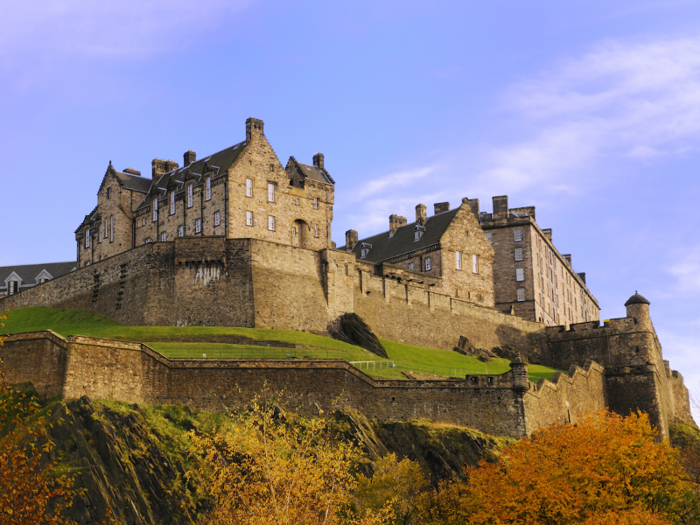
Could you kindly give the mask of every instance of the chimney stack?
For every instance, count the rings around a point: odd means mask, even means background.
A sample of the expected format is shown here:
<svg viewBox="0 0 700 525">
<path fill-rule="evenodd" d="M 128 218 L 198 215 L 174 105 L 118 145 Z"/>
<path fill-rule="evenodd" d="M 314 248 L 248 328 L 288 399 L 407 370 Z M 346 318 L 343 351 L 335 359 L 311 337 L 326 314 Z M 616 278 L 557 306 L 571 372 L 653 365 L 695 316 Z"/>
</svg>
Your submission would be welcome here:
<svg viewBox="0 0 700 525">
<path fill-rule="evenodd" d="M 463 203 L 469 206 L 477 221 L 480 221 L 480 212 L 479 199 L 470 199 L 466 197 L 462 199 Z"/>
<path fill-rule="evenodd" d="M 547 239 L 552 243 L 552 229 L 550 228 L 546 229 L 543 229 L 542 232 Z"/>
<path fill-rule="evenodd" d="M 496 220 L 504 219 L 504 220 L 508 218 L 508 196 L 507 195 L 503 196 L 496 196 L 492 198 L 493 204 L 493 219 Z"/>
<path fill-rule="evenodd" d="M 264 136 L 264 124 L 262 120 L 250 117 L 246 121 L 246 141 L 251 142 L 254 137 Z"/>
<path fill-rule="evenodd" d="M 426 206 L 421 203 L 416 206 L 416 223 L 420 225 L 424 225 L 426 221 Z"/>
<path fill-rule="evenodd" d="M 358 232 L 353 229 L 349 229 L 351 230 L 346 231 L 346 249 L 348 252 L 353 250 L 358 242 Z"/>
<path fill-rule="evenodd" d="M 318 168 L 324 170 L 324 156 L 322 153 L 318 153 L 313 156 L 313 165 Z"/>
<path fill-rule="evenodd" d="M 434 214 L 436 215 L 450 210 L 449 202 L 443 202 L 441 203 L 434 203 Z"/>
<path fill-rule="evenodd" d="M 572 258 L 571 254 L 564 254 L 563 257 L 569 266 L 570 267 L 572 267 Z"/>
<path fill-rule="evenodd" d="M 407 220 L 405 217 L 394 214 L 389 216 L 390 236 L 392 236 L 398 228 L 407 224 Z"/>
<path fill-rule="evenodd" d="M 185 167 L 190 165 L 196 161 L 196 154 L 193 150 L 188 150 L 184 155 L 184 162 L 183 166 L 185 166 Z"/>
<path fill-rule="evenodd" d="M 166 161 L 162 159 L 153 159 L 152 164 L 152 179 L 155 183 L 161 176 L 167 172 L 166 167 Z"/>
</svg>

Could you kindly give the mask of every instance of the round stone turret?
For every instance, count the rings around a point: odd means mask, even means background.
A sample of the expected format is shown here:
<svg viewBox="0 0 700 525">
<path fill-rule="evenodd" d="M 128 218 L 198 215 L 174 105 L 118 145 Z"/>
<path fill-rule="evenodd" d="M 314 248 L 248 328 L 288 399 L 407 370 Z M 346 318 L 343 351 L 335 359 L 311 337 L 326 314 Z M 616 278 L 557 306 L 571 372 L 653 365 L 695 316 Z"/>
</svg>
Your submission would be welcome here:
<svg viewBox="0 0 700 525">
<path fill-rule="evenodd" d="M 628 299 L 625 304 L 627 317 L 633 317 L 638 319 L 638 322 L 643 322 L 649 319 L 649 308 L 650 302 L 644 297 L 635 291 L 635 294 Z"/>
<path fill-rule="evenodd" d="M 529 390 L 528 369 L 527 363 L 519 354 L 510 364 L 513 383 L 513 388 L 515 391 L 522 392 Z"/>
</svg>

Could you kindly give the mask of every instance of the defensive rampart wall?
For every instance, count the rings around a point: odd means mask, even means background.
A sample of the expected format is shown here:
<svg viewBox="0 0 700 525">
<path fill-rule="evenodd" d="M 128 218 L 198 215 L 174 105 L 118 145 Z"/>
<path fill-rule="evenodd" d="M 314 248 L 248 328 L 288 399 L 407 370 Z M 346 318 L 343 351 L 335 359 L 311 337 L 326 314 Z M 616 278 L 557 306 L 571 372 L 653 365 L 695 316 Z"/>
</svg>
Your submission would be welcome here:
<svg viewBox="0 0 700 525">
<path fill-rule="evenodd" d="M 10 336 L 0 350 L 0 357 L 11 372 L 9 380 L 13 382 L 32 382 L 42 397 L 62 396 L 66 400 L 86 396 L 97 399 L 110 399 L 133 403 L 188 405 L 198 409 L 220 412 L 245 407 L 255 395 L 282 391 L 290 407 L 308 415 L 316 415 L 318 406 L 328 410 L 335 406 L 358 409 L 369 417 L 384 421 L 424 418 L 478 429 L 491 434 L 517 437 L 525 434 L 522 395 L 514 390 L 510 372 L 475 385 L 463 380 L 425 381 L 378 380 L 371 378 L 344 361 L 320 360 L 170 360 L 142 344 L 74 336 L 66 339 L 50 331 Z"/>
</svg>

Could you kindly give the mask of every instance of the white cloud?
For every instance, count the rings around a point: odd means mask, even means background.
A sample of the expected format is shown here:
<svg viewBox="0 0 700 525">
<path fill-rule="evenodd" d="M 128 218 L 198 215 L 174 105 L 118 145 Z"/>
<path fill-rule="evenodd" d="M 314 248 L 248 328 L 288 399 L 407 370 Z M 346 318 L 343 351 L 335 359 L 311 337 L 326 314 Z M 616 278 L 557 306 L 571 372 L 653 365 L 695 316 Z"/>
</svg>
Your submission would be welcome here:
<svg viewBox="0 0 700 525">
<path fill-rule="evenodd" d="M 692 294 L 696 296 L 700 289 L 700 246 L 699 246 L 687 253 L 676 263 L 671 266 L 668 271 L 672 276 L 676 278 L 676 290 L 685 294 Z"/>
<path fill-rule="evenodd" d="M 417 181 L 435 173 L 437 168 L 436 166 L 428 166 L 410 170 L 397 171 L 384 176 L 373 179 L 369 183 L 365 183 L 359 191 L 351 197 L 352 201 L 366 200 L 368 198 L 392 192 L 396 188 L 409 186 Z"/>
<path fill-rule="evenodd" d="M 192 41 L 196 36 L 217 30 L 222 23 L 224 16 L 244 8 L 253 0 L 138 0 L 104 0 L 97 2 L 93 0 L 34 0 L 30 2 L 6 2 L 2 9 L 3 30 L 0 34 L 0 56 L 5 63 L 16 64 L 26 61 L 49 61 L 57 58 L 83 57 L 92 58 L 143 58 L 181 46 Z"/>
</svg>

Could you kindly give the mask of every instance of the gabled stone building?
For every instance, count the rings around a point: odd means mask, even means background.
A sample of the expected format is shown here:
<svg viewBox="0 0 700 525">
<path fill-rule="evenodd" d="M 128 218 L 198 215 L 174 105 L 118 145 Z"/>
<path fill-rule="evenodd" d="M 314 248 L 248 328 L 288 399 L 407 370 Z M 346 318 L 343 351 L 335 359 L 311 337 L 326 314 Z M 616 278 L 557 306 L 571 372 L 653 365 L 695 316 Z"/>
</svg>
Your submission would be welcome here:
<svg viewBox="0 0 700 525">
<path fill-rule="evenodd" d="M 7 296 L 15 294 L 66 274 L 77 269 L 77 263 L 73 261 L 63 262 L 0 267 L 0 296 Z"/>
<path fill-rule="evenodd" d="M 171 241 L 176 238 L 221 236 L 228 239 L 251 238 L 316 250 L 330 247 L 334 192 L 334 181 L 325 169 L 323 154 L 314 155 L 312 166 L 300 163 L 292 156 L 284 168 L 266 138 L 262 120 L 250 118 L 246 122 L 246 140 L 200 160 L 193 151 L 186 151 L 182 168 L 176 161 L 153 159 L 150 179 L 141 176 L 140 172 L 129 168 L 119 173 L 110 163 L 98 191 L 98 204 L 76 230 L 78 265 L 83 267 L 139 246 L 150 243 Z"/>
</svg>

